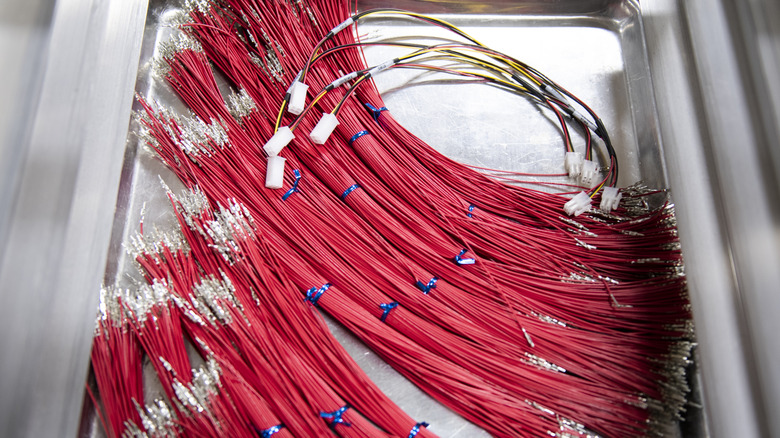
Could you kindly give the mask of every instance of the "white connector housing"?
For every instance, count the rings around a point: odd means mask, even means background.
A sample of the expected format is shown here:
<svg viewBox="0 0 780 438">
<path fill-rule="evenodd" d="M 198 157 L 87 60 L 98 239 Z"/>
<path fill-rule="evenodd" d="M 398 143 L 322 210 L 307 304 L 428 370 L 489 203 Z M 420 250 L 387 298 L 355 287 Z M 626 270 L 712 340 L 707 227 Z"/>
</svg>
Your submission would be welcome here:
<svg viewBox="0 0 780 438">
<path fill-rule="evenodd" d="M 579 176 L 581 172 L 584 160 L 584 154 L 580 152 L 566 152 L 565 157 L 565 169 L 568 174 L 570 178 L 575 178 Z"/>
<path fill-rule="evenodd" d="M 323 113 L 323 116 L 311 132 L 310 137 L 313 143 L 321 145 L 325 143 L 339 123 L 335 115 L 328 113 Z"/>
<path fill-rule="evenodd" d="M 622 198 L 622 193 L 620 193 L 618 188 L 614 187 L 605 187 L 602 192 L 600 205 L 600 209 L 606 213 L 610 213 L 613 209 L 617 209 Z"/>
<path fill-rule="evenodd" d="M 281 150 L 290 143 L 290 141 L 296 137 L 295 136 L 287 125 L 278 129 L 276 133 L 269 139 L 263 147 L 264 150 L 269 157 L 278 155 Z"/>
<path fill-rule="evenodd" d="M 570 200 L 564 204 L 564 210 L 567 215 L 572 216 L 577 216 L 589 210 L 591 206 L 591 199 L 585 191 L 579 193 Z"/>
<path fill-rule="evenodd" d="M 284 179 L 284 169 L 286 160 L 284 157 L 276 156 L 269 156 L 267 162 L 267 169 L 265 187 L 272 189 L 279 189 L 283 187 Z"/>
<path fill-rule="evenodd" d="M 294 115 L 299 115 L 304 110 L 305 106 L 306 98 L 309 86 L 297 80 L 296 80 L 289 89 L 290 95 L 290 99 L 287 110 Z"/>
<path fill-rule="evenodd" d="M 593 188 L 599 181 L 599 169 L 597 163 L 593 161 L 589 160 L 584 160 L 581 171 L 580 176 L 580 182 L 582 186 L 589 188 Z"/>
</svg>

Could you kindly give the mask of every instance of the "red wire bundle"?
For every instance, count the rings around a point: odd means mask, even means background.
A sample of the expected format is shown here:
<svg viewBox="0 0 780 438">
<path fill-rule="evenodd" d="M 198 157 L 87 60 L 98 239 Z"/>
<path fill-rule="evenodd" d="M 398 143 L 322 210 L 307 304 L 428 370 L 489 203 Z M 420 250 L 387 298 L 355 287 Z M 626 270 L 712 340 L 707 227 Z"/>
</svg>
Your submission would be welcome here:
<svg viewBox="0 0 780 438">
<path fill-rule="evenodd" d="M 129 327 L 128 320 L 121 310 L 121 306 L 117 299 L 121 296 L 121 292 L 112 288 L 104 288 L 101 292 L 101 302 L 91 356 L 92 369 L 101 398 L 104 415 L 97 411 L 109 438 L 124 436 L 125 430 L 141 423 L 133 401 L 143 400 L 142 359 L 141 350 Z M 95 398 L 88 384 L 87 390 L 94 402 Z"/>
<path fill-rule="evenodd" d="M 428 433 L 387 400 L 343 353 L 311 308 L 322 307 L 414 383 L 457 412 L 497 436 L 539 436 L 547 434 L 630 436 L 646 434 L 651 424 L 677 414 L 684 401 L 684 379 L 676 370 L 685 361 L 690 318 L 671 208 L 642 209 L 642 194 L 627 192 L 619 215 L 595 215 L 570 219 L 562 217 L 563 197 L 508 185 L 442 156 L 396 123 L 369 81 L 357 87 L 341 106 L 339 91 L 320 95 L 316 107 L 327 113 L 338 105 L 338 128 L 324 146 L 314 145 L 300 135 L 281 154 L 288 160 L 285 186 L 280 192 L 263 188 L 267 161 L 260 147 L 273 133 L 281 96 L 327 30 L 344 21 L 350 11 L 346 2 L 320 0 L 307 2 L 228 0 L 214 3 L 202 2 L 188 10 L 192 22 L 181 26 L 191 35 L 170 46 L 158 69 L 195 116 L 181 117 L 143 101 L 140 117 L 144 139 L 187 186 L 197 190 L 198 208 L 174 201 L 191 251 L 139 257 L 150 281 L 165 282 L 183 314 L 225 313 L 206 325 L 184 316 L 181 323 L 204 357 L 212 358 L 236 380 L 223 381 L 234 407 L 227 418 L 249 418 L 257 431 L 279 419 L 294 436 L 318 436 L 332 432 L 347 436 L 409 435 L 415 426 L 421 436 Z M 304 77 L 314 93 L 348 72 L 366 69 L 359 50 L 350 46 L 322 58 Z M 211 62 L 238 92 L 223 98 Z M 312 130 L 314 122 L 305 112 L 294 123 L 296 134 Z M 354 44 L 351 33 L 342 31 L 333 38 L 334 45 Z M 253 418 L 249 406 L 263 405 L 274 417 Z M 169 344 L 142 343 L 150 356 Z M 229 206 L 212 211 L 205 204 Z"/>
<path fill-rule="evenodd" d="M 267 257 L 261 241 L 256 239 L 252 216 L 237 204 L 215 212 L 205 204 L 197 203 L 198 193 L 181 199 L 171 198 L 179 213 L 186 244 L 173 251 L 170 246 L 171 239 L 149 245 L 141 238 L 135 239 L 137 260 L 156 293 L 140 294 L 134 308 L 149 307 L 149 314 L 161 315 L 160 303 L 175 303 L 175 307 L 165 307 L 175 315 L 167 318 L 155 318 L 155 325 L 164 332 L 170 331 L 181 322 L 188 337 L 213 369 L 222 370 L 221 376 L 214 378 L 220 391 L 210 396 L 207 403 L 191 401 L 190 394 L 198 394 L 197 378 L 179 381 L 189 373 L 172 371 L 161 355 L 160 360 L 166 367 L 155 367 L 168 400 L 175 400 L 178 430 L 185 436 L 196 435 L 212 436 L 229 433 L 233 436 L 327 436 L 334 432 L 341 436 L 383 437 L 388 436 L 432 436 L 421 423 L 415 423 L 384 396 L 362 372 L 333 337 L 317 314 L 289 290 L 289 281 L 272 273 L 274 261 Z M 204 411 L 198 415 L 190 410 L 195 406 Z M 137 337 L 154 335 L 136 330 Z M 152 359 L 156 355 L 148 347 L 145 352 Z M 170 373 L 174 379 L 162 378 Z"/>
</svg>

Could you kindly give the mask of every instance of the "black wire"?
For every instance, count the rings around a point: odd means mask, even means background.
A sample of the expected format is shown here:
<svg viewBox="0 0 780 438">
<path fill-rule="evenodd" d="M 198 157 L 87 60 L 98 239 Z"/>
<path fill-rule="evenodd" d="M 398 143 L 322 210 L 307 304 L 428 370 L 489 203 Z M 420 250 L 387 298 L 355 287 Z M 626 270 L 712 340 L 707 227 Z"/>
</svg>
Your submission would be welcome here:
<svg viewBox="0 0 780 438">
<path fill-rule="evenodd" d="M 447 29 L 473 43 L 474 46 L 462 43 L 462 47 L 472 48 L 477 51 L 491 55 L 490 57 L 503 63 L 512 70 L 516 70 L 512 63 L 526 70 L 537 77 L 540 81 L 573 99 L 577 103 L 595 120 L 597 128 L 595 133 L 604 143 L 608 155 L 614 163 L 612 170 L 612 186 L 617 182 L 619 172 L 617 156 L 608 133 L 601 119 L 586 105 L 578 98 L 559 86 L 545 75 L 533 67 L 512 57 L 484 46 L 457 28 L 445 22 L 433 20 L 423 16 L 409 15 L 409 11 L 393 8 L 377 8 L 355 14 L 352 18 L 354 23 L 367 15 L 385 13 L 396 13 L 413 18 Z M 508 70 L 503 70 L 492 64 L 475 56 L 448 49 L 442 49 L 437 51 L 479 63 L 484 68 L 485 64 L 495 67 L 494 71 L 506 73 L 508 77 L 517 82 L 521 87 L 510 87 L 501 81 L 483 78 L 493 85 L 499 86 L 533 98 L 539 102 L 546 103 L 556 114 L 560 114 L 555 108 L 550 100 L 517 71 L 513 73 Z M 376 45 L 391 45 L 402 47 L 417 48 L 421 50 L 435 50 L 438 45 L 430 46 L 408 43 L 352 43 L 333 47 L 323 52 L 316 59 L 347 47 L 356 47 Z M 317 52 L 325 42 L 331 39 L 335 34 L 331 31 L 317 43 L 302 72 L 301 80 L 304 79 L 313 62 Z M 338 111 L 361 82 L 368 79 L 368 75 L 364 75 L 354 82 L 342 98 L 334 111 Z M 567 126 L 565 122 L 561 124 L 565 132 L 566 138 L 570 139 Z M 563 107 L 563 102 L 558 102 L 562 109 L 572 115 L 570 109 Z M 415 57 L 427 52 L 411 55 Z M 285 101 L 289 100 L 286 95 Z"/>
</svg>

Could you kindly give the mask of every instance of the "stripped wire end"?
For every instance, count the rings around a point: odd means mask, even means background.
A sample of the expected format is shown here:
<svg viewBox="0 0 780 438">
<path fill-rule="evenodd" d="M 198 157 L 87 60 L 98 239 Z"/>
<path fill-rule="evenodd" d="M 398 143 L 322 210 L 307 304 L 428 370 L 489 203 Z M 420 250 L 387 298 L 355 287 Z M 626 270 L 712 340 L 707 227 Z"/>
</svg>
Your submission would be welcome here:
<svg viewBox="0 0 780 438">
<path fill-rule="evenodd" d="M 171 63 L 179 52 L 190 51 L 198 53 L 203 53 L 203 47 L 198 41 L 182 32 L 177 32 L 177 35 L 173 37 L 168 41 L 161 43 L 158 51 L 152 61 L 151 70 L 153 74 L 160 78 L 166 78 L 171 70 Z"/>
<path fill-rule="evenodd" d="M 169 406 L 165 400 L 158 399 L 142 408 L 137 401 L 133 400 L 136 409 L 141 419 L 145 432 L 143 432 L 134 424 L 129 425 L 128 430 L 131 434 L 126 434 L 125 436 L 139 437 L 154 436 L 164 437 L 175 436 L 177 418 L 174 410 Z"/>
<path fill-rule="evenodd" d="M 116 287 L 110 286 L 101 288 L 96 325 L 95 335 L 100 333 L 102 327 L 107 327 L 109 323 L 116 327 L 121 326 L 123 321 L 122 314 L 122 308 L 119 298 L 126 292 Z"/>
<path fill-rule="evenodd" d="M 238 93 L 232 93 L 228 98 L 226 103 L 230 114 L 240 123 L 247 117 L 252 114 L 257 113 L 258 109 L 257 104 L 251 97 L 245 89 L 241 88 Z"/>
</svg>

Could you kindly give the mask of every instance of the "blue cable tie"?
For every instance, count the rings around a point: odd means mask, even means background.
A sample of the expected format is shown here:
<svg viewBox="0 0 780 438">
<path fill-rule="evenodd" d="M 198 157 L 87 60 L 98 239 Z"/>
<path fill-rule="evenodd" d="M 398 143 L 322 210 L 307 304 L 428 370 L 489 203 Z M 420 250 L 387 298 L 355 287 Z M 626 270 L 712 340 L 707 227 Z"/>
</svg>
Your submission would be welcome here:
<svg viewBox="0 0 780 438">
<path fill-rule="evenodd" d="M 284 424 L 280 424 L 278 425 L 277 425 L 261 431 L 259 430 L 261 438 L 271 438 L 271 436 L 277 433 L 283 428 L 285 427 Z"/>
<path fill-rule="evenodd" d="M 427 427 L 430 425 L 426 422 L 420 422 L 415 425 L 411 430 L 407 438 L 414 438 L 419 432 L 422 426 L 423 427 Z"/>
<path fill-rule="evenodd" d="M 389 303 L 384 303 L 379 305 L 380 308 L 383 309 L 383 313 L 380 319 L 380 321 L 385 322 L 385 321 L 391 310 L 395 309 L 400 304 L 397 302 L 393 302 Z"/>
<path fill-rule="evenodd" d="M 353 185 L 346 189 L 341 196 L 341 200 L 345 200 L 347 196 L 355 190 L 362 187 L 358 184 L 353 184 Z"/>
<path fill-rule="evenodd" d="M 293 172 L 295 176 L 295 179 L 291 189 L 290 189 L 282 196 L 282 200 L 285 201 L 294 193 L 299 192 L 298 185 L 301 178 L 301 173 L 299 169 L 295 169 Z"/>
<path fill-rule="evenodd" d="M 350 138 L 348 142 L 350 146 L 359 138 L 363 136 L 368 135 L 371 133 L 367 130 L 363 130 L 358 132 Z"/>
<path fill-rule="evenodd" d="M 423 293 L 427 295 L 431 290 L 437 288 L 436 284 L 438 280 L 438 277 L 433 277 L 427 284 L 427 285 L 422 282 L 423 281 L 418 280 L 416 284 L 416 285 Z"/>
<path fill-rule="evenodd" d="M 459 254 L 455 256 L 454 260 L 456 264 L 461 265 L 468 265 L 475 264 L 476 260 L 472 258 L 462 258 L 462 257 L 467 251 L 467 249 L 463 249 Z"/>
<path fill-rule="evenodd" d="M 364 105 L 372 112 L 372 117 L 374 118 L 375 122 L 379 123 L 379 118 L 381 114 L 381 112 L 385 111 L 389 111 L 387 107 L 376 108 L 373 105 L 369 103 L 365 103 Z"/>
<path fill-rule="evenodd" d="M 317 306 L 318 301 L 325 292 L 329 289 L 331 285 L 330 283 L 327 283 L 318 289 L 313 287 L 308 290 L 306 294 L 306 301 L 312 302 L 312 305 Z"/>
<path fill-rule="evenodd" d="M 341 408 L 333 412 L 329 412 L 321 411 L 320 414 L 321 417 L 327 419 L 332 419 L 329 424 L 332 428 L 337 424 L 342 424 L 347 427 L 351 427 L 351 423 L 345 421 L 342 417 L 346 411 L 350 408 L 349 403 Z"/>
<path fill-rule="evenodd" d="M 472 216 L 473 218 L 473 212 L 476 206 L 472 204 L 468 208 L 469 213 L 467 213 L 467 217 L 471 218 Z"/>
</svg>

